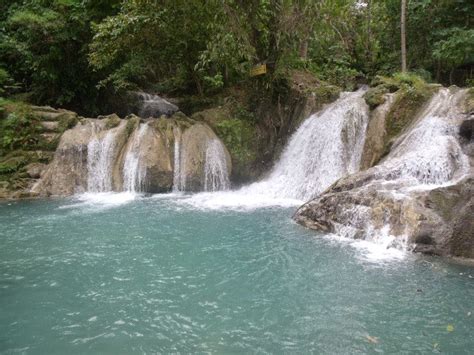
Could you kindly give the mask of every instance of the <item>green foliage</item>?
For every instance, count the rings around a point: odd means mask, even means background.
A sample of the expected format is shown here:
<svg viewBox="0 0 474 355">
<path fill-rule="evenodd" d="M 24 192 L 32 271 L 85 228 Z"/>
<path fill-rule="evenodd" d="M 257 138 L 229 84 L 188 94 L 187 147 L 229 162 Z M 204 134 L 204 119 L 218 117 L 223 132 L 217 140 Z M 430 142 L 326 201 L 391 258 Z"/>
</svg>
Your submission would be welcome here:
<svg viewBox="0 0 474 355">
<path fill-rule="evenodd" d="M 16 111 L 9 113 L 6 118 L 0 122 L 0 135 L 1 139 L 0 144 L 0 149 L 4 152 L 22 147 L 33 147 L 39 142 L 37 137 L 41 129 L 38 120 L 34 116 L 29 109 L 22 106 L 19 106 Z"/>
<path fill-rule="evenodd" d="M 228 119 L 220 121 L 216 125 L 216 130 L 218 135 L 223 141 L 226 146 L 229 150 L 233 160 L 234 165 L 237 169 L 241 166 L 247 164 L 255 159 L 256 154 L 254 149 L 255 145 L 255 129 L 249 122 L 239 119 Z"/>
<path fill-rule="evenodd" d="M 99 76 L 91 70 L 87 62 L 88 47 L 92 36 L 91 23 L 114 12 L 114 6 L 118 1 L 65 0 L 45 1 L 30 0 L 22 2 L 14 2 L 6 9 L 4 19 L 0 21 L 0 64 L 6 68 L 16 82 L 20 83 L 24 91 L 30 92 L 35 103 L 69 107 L 82 112 L 93 112 L 97 110 L 99 91 L 95 88 Z"/>
<path fill-rule="evenodd" d="M 6 84 L 10 81 L 10 77 L 7 71 L 1 68 L 0 69 L 0 95 L 2 95 L 4 94 L 6 90 L 5 89 Z"/>
<path fill-rule="evenodd" d="M 284 88 L 280 75 L 295 69 L 309 71 L 327 83 L 347 89 L 354 89 L 357 82 L 371 79 L 378 75 L 389 76 L 400 69 L 400 0 L 348 0 L 326 1 L 302 0 L 194 0 L 158 1 L 136 0 L 131 1 L 109 0 L 16 0 L 0 3 L 0 95 L 26 92 L 34 103 L 66 107 L 88 115 L 110 110 L 126 91 L 141 89 L 179 95 L 213 95 L 230 86 L 241 85 L 263 96 L 270 96 Z M 448 84 L 455 83 L 464 85 L 472 80 L 474 33 L 472 26 L 473 1 L 467 0 L 445 1 L 431 0 L 409 0 L 407 17 L 408 67 L 426 81 L 434 80 Z M 248 70 L 258 63 L 267 63 L 268 74 L 249 79 Z"/>
<path fill-rule="evenodd" d="M 456 67 L 465 63 L 474 63 L 474 29 L 465 29 L 455 27 L 447 29 L 438 32 L 442 39 L 435 43 L 433 47 L 433 57 L 442 61 L 450 68 Z"/>
</svg>

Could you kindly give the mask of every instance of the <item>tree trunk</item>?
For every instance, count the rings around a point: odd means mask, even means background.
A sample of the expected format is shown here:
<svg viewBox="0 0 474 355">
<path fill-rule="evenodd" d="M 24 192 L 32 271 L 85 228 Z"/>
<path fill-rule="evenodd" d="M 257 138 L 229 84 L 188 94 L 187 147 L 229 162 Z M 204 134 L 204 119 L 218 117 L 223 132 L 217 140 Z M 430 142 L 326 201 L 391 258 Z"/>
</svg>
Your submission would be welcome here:
<svg viewBox="0 0 474 355">
<path fill-rule="evenodd" d="M 368 64 L 370 65 L 372 61 L 371 44 L 371 0 L 368 0 L 367 3 L 367 56 Z"/>
<path fill-rule="evenodd" d="M 308 39 L 305 39 L 301 41 L 299 47 L 299 55 L 301 59 L 305 60 L 307 59 L 308 49 Z"/>
<path fill-rule="evenodd" d="M 407 68 L 406 51 L 406 0 L 401 0 L 401 70 L 402 72 L 406 72 Z"/>
</svg>

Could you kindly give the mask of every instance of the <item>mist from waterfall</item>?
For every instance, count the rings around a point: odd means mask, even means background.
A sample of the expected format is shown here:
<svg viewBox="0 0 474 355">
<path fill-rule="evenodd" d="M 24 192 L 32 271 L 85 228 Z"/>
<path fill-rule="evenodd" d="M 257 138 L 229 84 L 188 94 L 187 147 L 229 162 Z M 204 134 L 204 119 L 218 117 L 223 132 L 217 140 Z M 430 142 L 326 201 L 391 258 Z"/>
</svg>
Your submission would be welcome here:
<svg viewBox="0 0 474 355">
<path fill-rule="evenodd" d="M 142 123 L 137 130 L 135 130 L 131 139 L 130 145 L 125 157 L 123 169 L 123 190 L 129 192 L 135 193 L 143 191 L 145 182 L 146 170 L 141 164 L 140 147 L 141 140 L 148 130 L 148 124 Z"/>
<path fill-rule="evenodd" d="M 115 134 L 115 130 L 110 130 L 101 137 L 99 129 L 94 123 L 94 138 L 89 141 L 87 148 L 87 169 L 88 167 L 87 190 L 90 192 L 107 192 L 112 191 L 112 171 L 114 162 Z"/>
</svg>

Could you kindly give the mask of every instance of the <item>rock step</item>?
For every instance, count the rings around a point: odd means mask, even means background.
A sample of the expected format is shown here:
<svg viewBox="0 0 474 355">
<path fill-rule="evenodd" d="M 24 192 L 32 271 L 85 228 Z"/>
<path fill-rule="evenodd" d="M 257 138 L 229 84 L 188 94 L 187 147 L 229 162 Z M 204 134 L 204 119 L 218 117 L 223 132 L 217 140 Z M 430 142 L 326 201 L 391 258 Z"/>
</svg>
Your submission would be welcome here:
<svg viewBox="0 0 474 355">
<path fill-rule="evenodd" d="M 40 135 L 46 142 L 50 143 L 55 140 L 58 136 L 58 133 L 49 132 L 47 133 L 41 133 Z"/>
<path fill-rule="evenodd" d="M 45 130 L 45 131 L 54 132 L 58 132 L 59 126 L 59 122 L 57 121 L 41 121 L 40 124 Z"/>
<path fill-rule="evenodd" d="M 36 106 L 32 106 L 33 113 L 41 120 L 44 121 L 58 121 L 68 116 L 72 116 L 77 117 L 77 114 L 74 112 L 62 109 L 57 109 L 57 110 L 47 106 L 45 107 Z"/>
</svg>

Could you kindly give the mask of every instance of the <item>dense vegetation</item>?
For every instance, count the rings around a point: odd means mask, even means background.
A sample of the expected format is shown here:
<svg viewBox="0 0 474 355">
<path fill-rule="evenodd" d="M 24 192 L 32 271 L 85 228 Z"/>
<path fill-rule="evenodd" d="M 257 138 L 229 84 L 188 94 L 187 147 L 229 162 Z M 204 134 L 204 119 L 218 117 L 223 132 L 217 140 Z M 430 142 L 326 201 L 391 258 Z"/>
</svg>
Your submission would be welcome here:
<svg viewBox="0 0 474 355">
<path fill-rule="evenodd" d="M 244 85 L 266 89 L 274 89 L 290 69 L 307 70 L 321 80 L 349 89 L 358 81 L 370 82 L 376 75 L 389 75 L 400 70 L 400 0 L 171 0 L 13 0 L 0 3 L 0 96 L 15 96 L 33 103 L 66 107 L 89 115 L 110 112 L 114 99 L 126 91 L 142 89 L 180 96 L 194 94 L 203 96 L 217 93 L 229 86 Z M 474 3 L 469 0 L 408 0 L 407 5 L 407 67 L 427 80 L 449 84 L 472 85 L 474 58 L 474 29 L 472 25 Z M 249 79 L 249 69 L 259 63 L 266 63 L 270 71 L 264 76 Z"/>
</svg>

